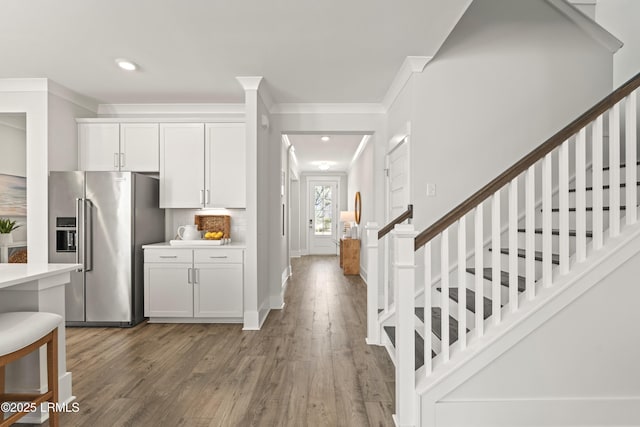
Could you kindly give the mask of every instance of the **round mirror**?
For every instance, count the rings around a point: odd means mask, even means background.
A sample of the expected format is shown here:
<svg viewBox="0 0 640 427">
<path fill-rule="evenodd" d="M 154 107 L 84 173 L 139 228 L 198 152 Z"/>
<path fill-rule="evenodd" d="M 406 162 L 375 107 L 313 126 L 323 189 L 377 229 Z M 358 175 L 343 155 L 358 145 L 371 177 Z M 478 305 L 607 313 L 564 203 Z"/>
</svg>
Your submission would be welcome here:
<svg viewBox="0 0 640 427">
<path fill-rule="evenodd" d="M 361 197 L 360 192 L 356 192 L 355 197 L 355 206 L 354 210 L 355 216 L 355 220 L 357 224 L 360 224 L 361 214 Z"/>
</svg>

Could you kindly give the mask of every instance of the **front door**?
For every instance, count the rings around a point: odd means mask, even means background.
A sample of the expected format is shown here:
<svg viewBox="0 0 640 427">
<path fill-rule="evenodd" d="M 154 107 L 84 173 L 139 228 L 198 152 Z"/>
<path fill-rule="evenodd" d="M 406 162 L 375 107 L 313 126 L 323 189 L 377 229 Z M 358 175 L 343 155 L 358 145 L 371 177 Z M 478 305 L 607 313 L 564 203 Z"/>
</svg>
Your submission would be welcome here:
<svg viewBox="0 0 640 427">
<path fill-rule="evenodd" d="M 309 254 L 336 254 L 338 219 L 338 188 L 337 181 L 317 181 L 311 180 L 309 183 L 308 195 L 309 193 Z"/>
</svg>

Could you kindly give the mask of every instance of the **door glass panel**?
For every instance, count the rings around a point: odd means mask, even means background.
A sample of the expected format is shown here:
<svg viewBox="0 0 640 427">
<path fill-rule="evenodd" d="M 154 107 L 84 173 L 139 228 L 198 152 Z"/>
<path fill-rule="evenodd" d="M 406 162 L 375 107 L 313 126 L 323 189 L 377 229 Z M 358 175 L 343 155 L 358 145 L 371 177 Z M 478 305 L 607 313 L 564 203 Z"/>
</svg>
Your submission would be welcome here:
<svg viewBox="0 0 640 427">
<path fill-rule="evenodd" d="M 332 235 L 333 216 L 332 189 L 331 185 L 316 185 L 314 188 L 314 211 L 315 223 L 314 234 L 317 236 L 321 236 Z"/>
</svg>

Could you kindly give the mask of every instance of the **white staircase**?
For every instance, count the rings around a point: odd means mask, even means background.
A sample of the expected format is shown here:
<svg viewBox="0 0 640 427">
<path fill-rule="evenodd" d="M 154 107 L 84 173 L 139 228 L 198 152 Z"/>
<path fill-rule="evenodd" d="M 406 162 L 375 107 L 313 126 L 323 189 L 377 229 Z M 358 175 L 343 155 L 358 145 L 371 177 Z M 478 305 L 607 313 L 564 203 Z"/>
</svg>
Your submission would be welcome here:
<svg viewBox="0 0 640 427">
<path fill-rule="evenodd" d="M 618 269 L 631 268 L 625 262 L 640 256 L 640 224 L 638 220 L 638 100 L 639 74 L 419 235 L 411 225 L 397 225 L 392 233 L 394 259 L 392 273 L 396 289 L 382 289 L 379 278 L 377 225 L 368 224 L 368 343 L 386 346 L 396 366 L 396 424 L 401 426 L 468 425 L 517 425 L 522 417 L 547 425 L 579 425 L 580 416 L 598 410 L 597 414 L 625 406 L 619 400 L 607 407 L 597 395 L 592 401 L 556 396 L 553 392 L 537 391 L 514 402 L 504 403 L 501 415 L 498 402 L 507 402 L 504 397 L 483 398 L 471 385 L 512 353 L 531 340 L 535 332 L 556 323 L 560 313 L 574 303 L 576 314 L 586 304 L 584 294 L 594 287 L 615 286 L 607 281 Z M 571 365 L 566 359 L 570 349 L 558 354 L 551 348 L 544 350 L 548 366 Z M 626 418 L 609 417 L 605 425 L 623 425 L 633 419 L 640 423 L 640 408 Z M 615 306 L 601 310 L 611 319 L 633 320 L 635 313 L 617 313 Z M 619 342 L 632 344 L 634 350 L 640 346 L 640 332 L 634 337 L 625 337 Z M 612 353 L 603 352 L 598 362 L 610 367 Z M 528 381 L 533 390 L 545 381 L 543 371 L 539 382 L 535 376 Z M 587 324 L 591 314 L 583 310 L 576 321 Z M 522 358 L 523 365 L 537 366 L 535 356 Z M 416 278 L 416 263 L 424 267 L 424 277 Z M 629 409 L 640 405 L 640 394 L 630 403 Z M 611 333 L 624 334 L 625 327 L 612 328 Z M 500 373 L 493 373 L 494 382 L 505 381 Z M 563 387 L 557 375 L 550 383 Z"/>
</svg>

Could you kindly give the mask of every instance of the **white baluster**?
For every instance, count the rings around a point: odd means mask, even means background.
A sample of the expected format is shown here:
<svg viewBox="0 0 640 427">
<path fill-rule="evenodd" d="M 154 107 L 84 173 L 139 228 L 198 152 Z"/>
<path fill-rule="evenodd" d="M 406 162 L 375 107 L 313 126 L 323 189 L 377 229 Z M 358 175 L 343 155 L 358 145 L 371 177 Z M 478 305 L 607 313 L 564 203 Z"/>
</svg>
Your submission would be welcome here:
<svg viewBox="0 0 640 427">
<path fill-rule="evenodd" d="M 560 270 L 561 274 L 567 274 L 569 271 L 569 194 L 569 142 L 565 141 L 559 148 L 559 244 Z"/>
<path fill-rule="evenodd" d="M 609 134 L 610 132 L 609 144 L 609 233 L 611 237 L 618 236 L 620 231 L 620 104 L 615 104 L 609 114 Z"/>
<path fill-rule="evenodd" d="M 629 95 L 626 99 L 625 112 L 625 124 L 626 128 L 625 135 L 626 147 L 625 151 L 626 155 L 626 223 L 629 225 L 636 223 L 637 219 L 637 161 L 637 129 L 636 125 L 637 117 L 637 99 L 638 91 L 636 90 Z"/>
<path fill-rule="evenodd" d="M 432 279 L 432 270 L 431 266 L 432 260 L 432 253 L 431 242 L 428 242 L 424 247 L 425 283 L 424 290 L 424 328 L 423 332 L 424 342 L 424 357 L 425 375 L 428 376 L 432 373 L 432 359 L 431 355 L 433 350 L 431 336 L 432 338 L 432 299 L 431 291 Z"/>
<path fill-rule="evenodd" d="M 529 301 L 535 299 L 535 236 L 534 232 L 535 224 L 535 165 L 533 165 L 526 171 L 525 182 L 525 223 L 525 265 L 526 287 L 526 294 Z"/>
<path fill-rule="evenodd" d="M 378 235 L 379 227 L 376 222 L 368 222 L 365 227 L 367 235 L 367 335 L 366 342 L 370 345 L 380 345 L 380 327 L 378 310 L 379 308 L 379 290 L 380 292 L 378 253 Z"/>
<path fill-rule="evenodd" d="M 582 128 L 579 132 L 576 141 L 576 160 L 575 164 L 576 170 L 575 191 L 576 207 L 576 256 L 577 262 L 583 262 L 586 258 L 586 168 L 586 128 Z"/>
<path fill-rule="evenodd" d="M 449 292 L 450 287 L 449 284 L 449 229 L 447 228 L 441 233 L 441 342 L 441 356 L 443 361 L 446 362 L 450 359 L 449 346 L 450 341 L 449 336 Z"/>
<path fill-rule="evenodd" d="M 601 114 L 593 124 L 592 131 L 593 146 L 592 155 L 592 222 L 593 246 L 595 250 L 602 248 L 603 244 L 603 117 Z"/>
<path fill-rule="evenodd" d="M 392 232 L 394 251 L 394 275 L 396 279 L 394 289 L 396 313 L 396 415 L 399 425 L 415 425 L 416 400 L 415 381 L 415 259 L 414 241 L 416 234 L 413 225 L 397 224 Z"/>
<path fill-rule="evenodd" d="M 550 287 L 552 284 L 552 207 L 552 153 L 548 153 L 544 158 L 542 164 L 542 190 L 543 196 L 542 211 L 542 237 L 543 243 L 542 247 L 543 267 L 543 287 Z"/>
<path fill-rule="evenodd" d="M 483 209 L 483 203 L 480 203 L 475 209 L 475 272 L 475 323 L 476 335 L 478 338 L 484 336 L 484 280 L 482 272 L 484 266 L 483 254 L 484 256 Z"/>
<path fill-rule="evenodd" d="M 509 306 L 512 313 L 518 311 L 518 241 L 517 237 L 518 219 L 518 179 L 516 176 L 509 184 L 509 227 L 508 231 L 509 237 L 509 250 L 508 254 L 509 264 Z"/>
<path fill-rule="evenodd" d="M 500 227 L 500 189 L 492 197 L 492 245 L 492 315 L 494 324 L 500 324 L 501 320 L 501 249 L 500 236 L 501 232 Z M 482 269 L 475 274 L 484 275 Z"/>
<path fill-rule="evenodd" d="M 466 315 L 467 300 L 466 295 L 466 218 L 464 215 L 458 222 L 458 342 L 459 340 L 461 350 L 465 349 L 467 344 L 466 335 L 467 326 Z"/>
</svg>

